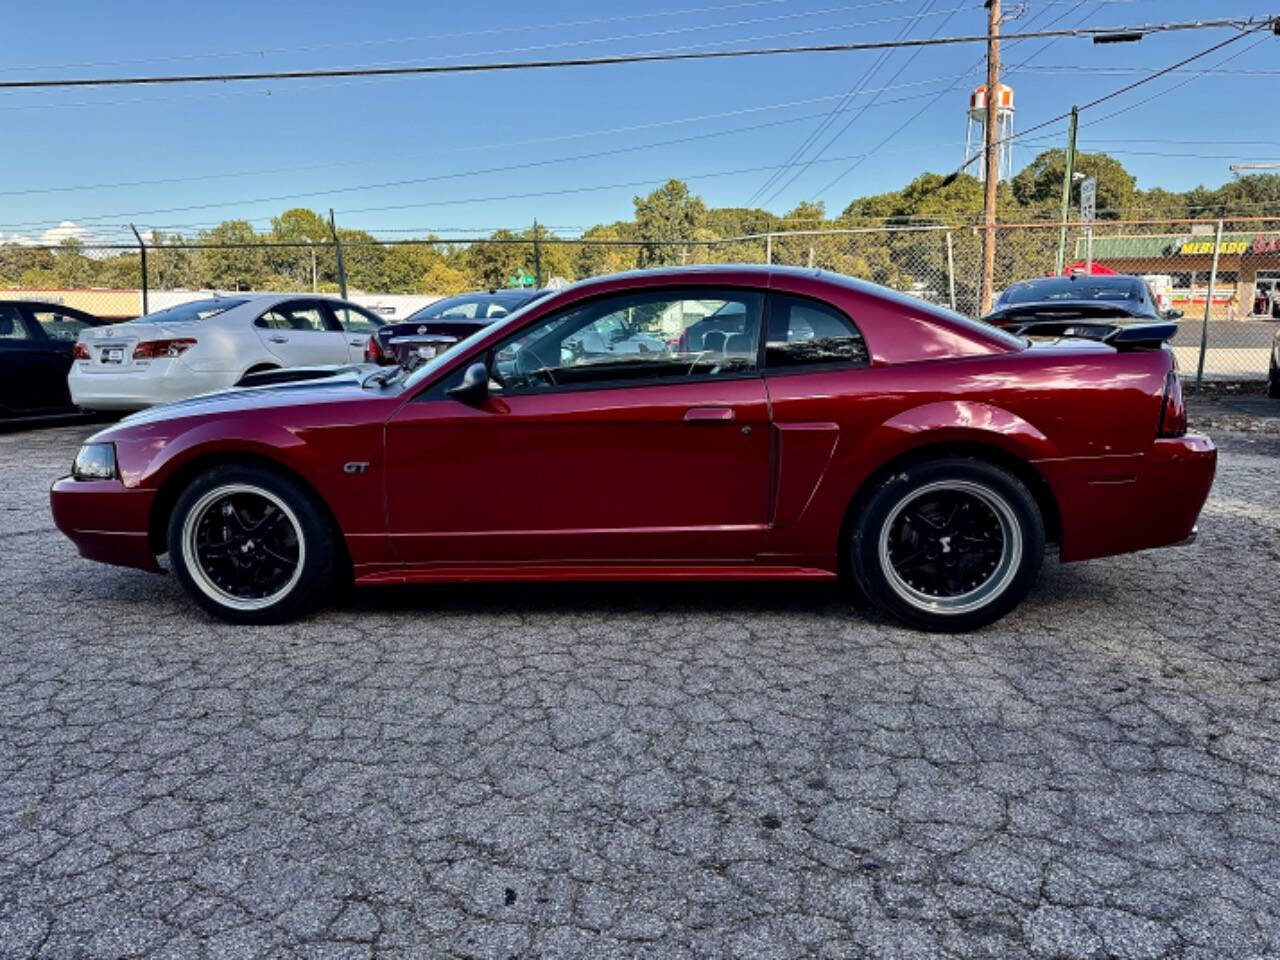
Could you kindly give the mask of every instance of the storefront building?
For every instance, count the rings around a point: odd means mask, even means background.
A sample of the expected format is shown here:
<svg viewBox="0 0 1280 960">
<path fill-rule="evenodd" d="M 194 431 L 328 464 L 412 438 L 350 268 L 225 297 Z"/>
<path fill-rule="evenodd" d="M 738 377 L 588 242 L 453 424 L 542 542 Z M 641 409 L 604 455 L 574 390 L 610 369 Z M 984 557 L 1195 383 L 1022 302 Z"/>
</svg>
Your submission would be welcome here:
<svg viewBox="0 0 1280 960">
<path fill-rule="evenodd" d="M 1212 234 L 1095 236 L 1092 242 L 1092 259 L 1118 273 L 1169 277 L 1172 281 L 1172 305 L 1179 310 L 1204 309 L 1213 265 L 1215 238 Z M 1280 234 L 1272 232 L 1234 232 L 1223 234 L 1213 299 L 1213 316 L 1227 316 L 1233 295 L 1236 299 L 1235 313 L 1241 318 L 1256 316 L 1280 317 Z M 1083 260 L 1086 255 L 1086 241 L 1079 238 L 1076 247 L 1076 258 Z"/>
</svg>

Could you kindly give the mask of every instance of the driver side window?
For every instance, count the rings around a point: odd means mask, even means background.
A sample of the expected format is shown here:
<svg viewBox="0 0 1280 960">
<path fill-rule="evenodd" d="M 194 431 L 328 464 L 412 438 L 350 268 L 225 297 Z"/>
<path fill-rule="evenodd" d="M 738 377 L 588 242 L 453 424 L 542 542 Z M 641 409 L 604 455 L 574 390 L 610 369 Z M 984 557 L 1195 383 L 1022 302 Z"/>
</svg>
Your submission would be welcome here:
<svg viewBox="0 0 1280 960">
<path fill-rule="evenodd" d="M 763 295 L 754 291 L 711 288 L 684 288 L 677 290 L 637 291 L 605 297 L 563 311 L 501 343 L 495 350 L 491 373 L 496 384 L 507 392 L 631 385 L 648 382 L 750 375 L 756 371 Z"/>
</svg>

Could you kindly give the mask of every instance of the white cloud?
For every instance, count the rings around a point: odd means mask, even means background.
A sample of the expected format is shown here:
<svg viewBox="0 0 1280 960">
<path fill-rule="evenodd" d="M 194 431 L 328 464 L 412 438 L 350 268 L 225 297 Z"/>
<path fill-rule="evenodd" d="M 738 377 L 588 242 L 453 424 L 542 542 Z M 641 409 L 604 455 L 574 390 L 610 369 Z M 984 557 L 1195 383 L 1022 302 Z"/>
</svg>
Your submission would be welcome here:
<svg viewBox="0 0 1280 960">
<path fill-rule="evenodd" d="M 85 241 L 88 234 L 87 229 L 69 220 L 63 220 L 55 227 L 47 229 L 41 234 L 40 243 L 48 245 L 57 245 L 70 238 Z"/>
</svg>

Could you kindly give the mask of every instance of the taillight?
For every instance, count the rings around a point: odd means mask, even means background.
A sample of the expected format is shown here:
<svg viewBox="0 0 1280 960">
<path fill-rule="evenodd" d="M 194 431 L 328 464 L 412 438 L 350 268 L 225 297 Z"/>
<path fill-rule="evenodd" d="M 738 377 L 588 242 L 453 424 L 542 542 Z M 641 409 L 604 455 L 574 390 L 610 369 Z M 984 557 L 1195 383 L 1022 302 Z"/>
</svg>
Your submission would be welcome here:
<svg viewBox="0 0 1280 960">
<path fill-rule="evenodd" d="M 379 345 L 375 337 L 370 336 L 366 342 L 364 353 L 364 361 L 367 363 L 376 364 L 380 363 L 382 357 Z"/>
<path fill-rule="evenodd" d="M 195 345 L 197 341 L 193 338 L 182 338 L 178 339 L 168 339 L 138 342 L 132 354 L 134 360 L 145 360 L 177 357 Z"/>
<path fill-rule="evenodd" d="M 1186 435 L 1187 425 L 1187 412 L 1182 392 L 1181 381 L 1176 369 L 1171 369 L 1166 376 L 1158 433 L 1158 437 L 1180 437 Z"/>
<path fill-rule="evenodd" d="M 78 342 L 74 345 L 74 360 L 91 360 L 91 355 L 89 349 L 86 344 Z"/>
</svg>

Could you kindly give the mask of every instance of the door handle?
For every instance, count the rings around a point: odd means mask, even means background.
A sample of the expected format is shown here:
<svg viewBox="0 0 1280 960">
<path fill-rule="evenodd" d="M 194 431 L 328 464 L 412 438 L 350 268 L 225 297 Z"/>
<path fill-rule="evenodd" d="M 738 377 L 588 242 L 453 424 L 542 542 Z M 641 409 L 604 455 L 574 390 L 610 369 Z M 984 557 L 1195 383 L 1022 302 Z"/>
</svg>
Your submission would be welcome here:
<svg viewBox="0 0 1280 960">
<path fill-rule="evenodd" d="M 289 342 L 287 337 L 280 336 L 271 336 L 267 338 L 270 342 L 274 343 L 281 344 Z"/>
<path fill-rule="evenodd" d="M 690 423 L 721 423 L 733 421 L 736 415 L 731 407 L 694 407 L 688 409 L 684 415 L 684 421 Z"/>
<path fill-rule="evenodd" d="M 366 341 L 362 339 L 349 339 L 349 344 L 352 346 L 365 346 Z"/>
</svg>

